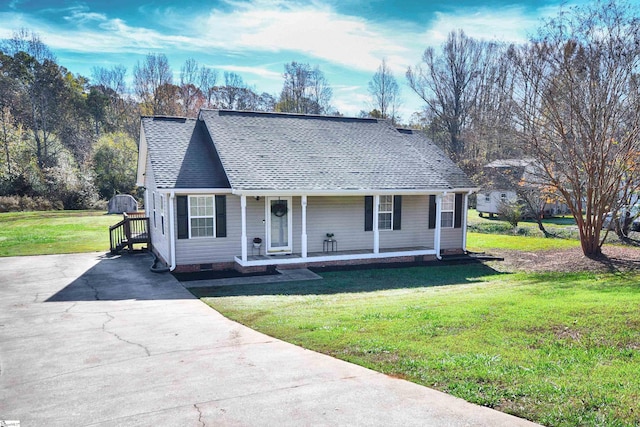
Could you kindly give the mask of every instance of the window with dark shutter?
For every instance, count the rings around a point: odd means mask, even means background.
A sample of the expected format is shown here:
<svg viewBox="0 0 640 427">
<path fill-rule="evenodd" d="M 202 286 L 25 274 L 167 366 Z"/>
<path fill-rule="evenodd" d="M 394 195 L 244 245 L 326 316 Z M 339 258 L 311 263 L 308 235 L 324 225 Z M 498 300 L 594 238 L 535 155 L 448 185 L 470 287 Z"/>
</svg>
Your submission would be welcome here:
<svg viewBox="0 0 640 427">
<path fill-rule="evenodd" d="M 365 196 L 364 200 L 365 202 L 365 208 L 364 212 L 365 216 L 364 225 L 364 231 L 373 231 L 373 196 Z"/>
<path fill-rule="evenodd" d="M 401 216 L 402 196 L 397 195 L 399 196 L 394 196 L 393 201 L 393 230 L 401 230 Z"/>
<path fill-rule="evenodd" d="M 187 196 L 176 196 L 177 212 L 177 223 L 178 239 L 189 239 L 188 221 L 189 223 L 188 212 L 188 203 Z"/>
<path fill-rule="evenodd" d="M 459 193 L 458 192 L 455 196 L 454 219 L 454 228 L 461 228 L 462 226 L 462 220 L 463 198 L 463 194 Z"/>
<path fill-rule="evenodd" d="M 430 195 L 429 198 L 429 215 L 428 228 L 433 230 L 436 226 L 436 196 L 434 195 Z"/>
<path fill-rule="evenodd" d="M 227 228 L 226 221 L 226 195 L 215 195 L 215 204 L 216 226 L 216 237 L 226 237 L 227 233 L 226 228 Z"/>
</svg>

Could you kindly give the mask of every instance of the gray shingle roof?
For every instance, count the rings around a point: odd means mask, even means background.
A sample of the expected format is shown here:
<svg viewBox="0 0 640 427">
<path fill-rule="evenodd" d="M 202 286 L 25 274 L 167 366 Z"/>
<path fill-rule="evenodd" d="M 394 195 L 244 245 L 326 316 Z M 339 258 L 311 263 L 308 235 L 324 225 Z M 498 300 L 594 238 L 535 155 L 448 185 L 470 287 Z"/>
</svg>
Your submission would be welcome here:
<svg viewBox="0 0 640 427">
<path fill-rule="evenodd" d="M 191 119 L 168 117 L 142 117 L 142 124 L 148 147 L 148 151 L 157 187 L 169 189 L 176 188 L 230 188 L 229 184 L 221 164 L 210 142 L 203 123 L 195 119 Z"/>
<path fill-rule="evenodd" d="M 421 133 L 409 130 L 397 130 L 384 120 L 216 110 L 201 110 L 200 116 L 207 128 L 232 188 L 240 190 L 311 190 L 315 191 L 358 190 L 443 190 L 469 188 L 476 187 L 461 170 Z"/>
</svg>

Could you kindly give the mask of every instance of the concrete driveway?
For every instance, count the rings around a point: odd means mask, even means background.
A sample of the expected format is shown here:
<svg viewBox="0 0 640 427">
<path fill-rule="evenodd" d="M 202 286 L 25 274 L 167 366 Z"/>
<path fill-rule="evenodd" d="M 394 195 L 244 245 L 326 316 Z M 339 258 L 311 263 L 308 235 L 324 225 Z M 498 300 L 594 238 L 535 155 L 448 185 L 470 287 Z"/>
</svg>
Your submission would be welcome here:
<svg viewBox="0 0 640 427">
<path fill-rule="evenodd" d="M 100 254 L 0 258 L 0 420 L 19 420 L 21 426 L 202 426 L 225 425 L 345 425 L 523 426 L 533 424 L 489 409 L 473 405 L 445 394 L 291 345 L 256 332 L 229 320 L 196 299 L 169 274 L 150 273 L 151 257 L 145 254 L 111 258 Z"/>
</svg>

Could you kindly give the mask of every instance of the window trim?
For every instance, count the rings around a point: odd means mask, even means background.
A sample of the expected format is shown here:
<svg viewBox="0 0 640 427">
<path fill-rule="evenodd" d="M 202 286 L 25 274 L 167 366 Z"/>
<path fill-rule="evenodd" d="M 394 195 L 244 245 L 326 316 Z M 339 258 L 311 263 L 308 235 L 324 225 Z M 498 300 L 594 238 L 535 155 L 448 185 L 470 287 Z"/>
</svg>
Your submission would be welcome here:
<svg viewBox="0 0 640 427">
<path fill-rule="evenodd" d="M 402 213 L 402 195 L 392 195 L 378 195 L 378 217 L 377 219 L 378 231 L 401 231 Z M 364 196 L 364 232 L 373 231 L 374 225 L 374 204 L 375 196 Z M 392 197 L 391 209 L 391 228 L 389 229 L 385 228 L 383 229 L 379 227 L 380 223 L 379 221 L 380 213 L 388 213 L 389 211 L 379 211 L 380 201 L 380 197 Z"/>
<path fill-rule="evenodd" d="M 155 229 L 157 229 L 156 210 L 156 191 L 152 192 L 152 199 L 153 217 L 153 224 Z"/>
<path fill-rule="evenodd" d="M 161 229 L 163 236 L 165 233 L 165 198 L 164 194 L 160 194 L 160 209 L 161 225 Z"/>
<path fill-rule="evenodd" d="M 215 195 L 188 195 L 187 198 L 188 239 L 197 239 L 216 238 L 216 214 Z M 201 216 L 199 215 L 193 216 L 191 212 L 192 203 L 191 201 L 195 198 L 206 198 L 211 199 L 212 205 L 212 216 L 206 215 Z M 192 225 L 192 219 L 199 219 L 201 218 L 212 218 L 213 222 L 212 227 L 212 235 L 198 236 L 193 236 L 192 233 L 193 226 Z"/>
<path fill-rule="evenodd" d="M 393 231 L 394 217 L 394 195 L 379 195 L 378 212 L 378 231 Z M 390 215 L 389 228 L 381 228 L 380 218 L 381 214 L 387 215 L 388 214 Z M 390 203 L 389 201 L 390 209 L 388 210 L 381 210 L 382 200 L 383 196 L 385 198 L 390 198 Z"/>
</svg>

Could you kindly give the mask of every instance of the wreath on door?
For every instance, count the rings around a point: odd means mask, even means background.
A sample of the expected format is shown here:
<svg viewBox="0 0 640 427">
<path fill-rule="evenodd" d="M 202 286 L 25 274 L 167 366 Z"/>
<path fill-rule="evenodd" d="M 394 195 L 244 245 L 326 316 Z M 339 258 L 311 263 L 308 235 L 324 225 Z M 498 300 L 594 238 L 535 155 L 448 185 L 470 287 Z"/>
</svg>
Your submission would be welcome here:
<svg viewBox="0 0 640 427">
<path fill-rule="evenodd" d="M 283 217 L 287 212 L 288 211 L 286 203 L 282 202 L 275 202 L 271 207 L 271 213 L 277 217 Z"/>
</svg>

